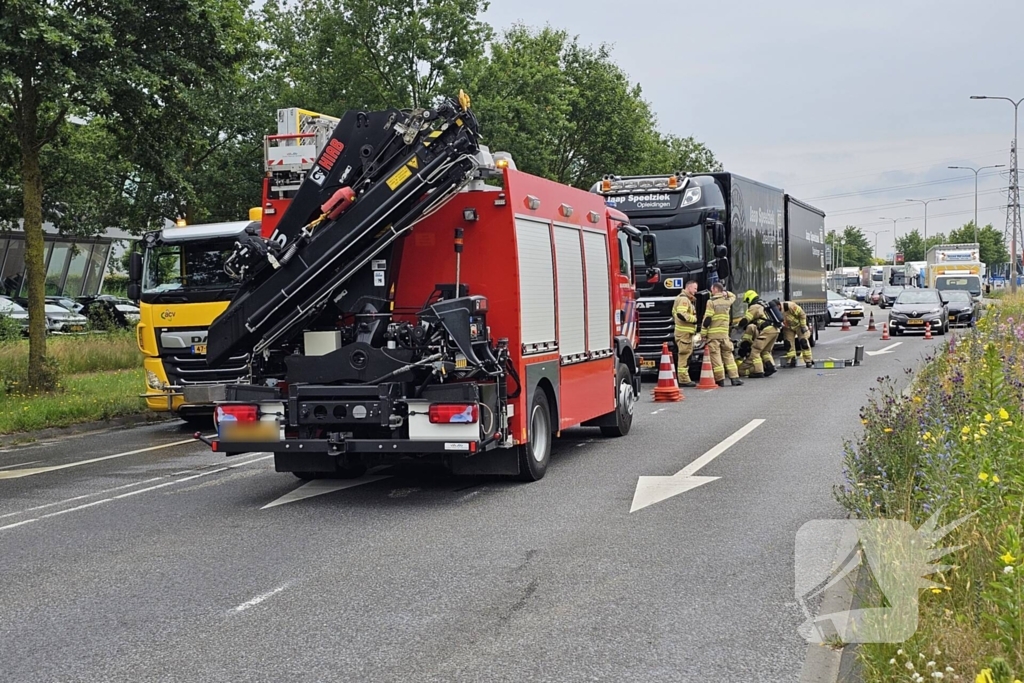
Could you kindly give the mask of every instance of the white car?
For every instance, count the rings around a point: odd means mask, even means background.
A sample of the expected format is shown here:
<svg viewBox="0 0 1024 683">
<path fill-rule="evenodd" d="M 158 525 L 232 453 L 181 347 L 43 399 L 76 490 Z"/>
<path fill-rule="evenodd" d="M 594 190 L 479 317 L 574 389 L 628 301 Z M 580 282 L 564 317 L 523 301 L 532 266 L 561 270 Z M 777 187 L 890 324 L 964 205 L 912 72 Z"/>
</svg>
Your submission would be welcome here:
<svg viewBox="0 0 1024 683">
<path fill-rule="evenodd" d="M 47 331 L 51 333 L 78 333 L 85 332 L 87 325 L 87 318 L 83 315 L 71 311 L 57 304 L 45 303 L 45 315 Z"/>
<path fill-rule="evenodd" d="M 865 312 L 864 306 L 856 301 L 845 297 L 833 291 L 827 291 L 827 304 L 825 322 L 826 327 L 834 322 L 840 322 L 845 314 L 851 325 L 857 325 L 864 318 Z"/>
<path fill-rule="evenodd" d="M 119 303 L 115 305 L 117 310 L 124 314 L 125 318 L 132 324 L 137 324 L 140 320 L 141 312 L 139 307 L 131 304 L 125 304 Z"/>
</svg>

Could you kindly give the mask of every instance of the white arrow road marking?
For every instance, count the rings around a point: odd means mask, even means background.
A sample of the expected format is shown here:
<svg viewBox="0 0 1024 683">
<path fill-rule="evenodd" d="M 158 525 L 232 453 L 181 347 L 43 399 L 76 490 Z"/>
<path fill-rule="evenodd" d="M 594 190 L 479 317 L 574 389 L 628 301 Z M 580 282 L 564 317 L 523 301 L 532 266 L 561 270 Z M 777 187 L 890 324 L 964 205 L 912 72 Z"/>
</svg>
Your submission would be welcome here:
<svg viewBox="0 0 1024 683">
<path fill-rule="evenodd" d="M 719 477 L 695 476 L 695 473 L 727 450 L 763 423 L 765 419 L 754 419 L 672 476 L 639 476 L 630 511 L 631 513 L 720 478 Z"/>
<path fill-rule="evenodd" d="M 865 355 L 873 356 L 883 354 L 891 353 L 893 349 L 894 349 L 904 342 L 896 342 L 882 349 L 875 351 L 867 351 Z"/>
<path fill-rule="evenodd" d="M 389 478 L 391 475 L 372 475 L 350 480 L 316 479 L 302 485 L 261 508 L 266 509 L 354 487 Z"/>
</svg>

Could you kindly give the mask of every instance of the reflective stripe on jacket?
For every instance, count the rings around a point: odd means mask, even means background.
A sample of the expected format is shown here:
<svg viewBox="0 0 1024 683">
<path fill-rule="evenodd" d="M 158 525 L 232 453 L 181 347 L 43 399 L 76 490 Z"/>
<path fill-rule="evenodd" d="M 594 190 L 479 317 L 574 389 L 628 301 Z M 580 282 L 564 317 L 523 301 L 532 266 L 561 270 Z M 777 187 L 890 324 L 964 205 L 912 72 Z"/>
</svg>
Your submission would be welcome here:
<svg viewBox="0 0 1024 683">
<path fill-rule="evenodd" d="M 735 295 L 729 291 L 714 296 L 708 301 L 703 322 L 702 331 L 706 338 L 712 340 L 728 339 L 731 322 L 731 308 L 736 299 Z"/>
<path fill-rule="evenodd" d="M 685 292 L 676 297 L 672 311 L 675 327 L 675 334 L 692 334 L 696 333 L 697 327 L 697 321 L 696 310 L 693 303 Z"/>
</svg>

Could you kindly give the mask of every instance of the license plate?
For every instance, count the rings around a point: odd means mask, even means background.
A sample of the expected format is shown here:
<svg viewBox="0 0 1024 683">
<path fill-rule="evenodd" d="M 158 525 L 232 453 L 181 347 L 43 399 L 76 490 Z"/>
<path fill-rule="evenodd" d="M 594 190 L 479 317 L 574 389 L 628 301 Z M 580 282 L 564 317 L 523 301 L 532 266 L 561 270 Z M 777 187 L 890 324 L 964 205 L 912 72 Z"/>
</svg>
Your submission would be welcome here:
<svg viewBox="0 0 1024 683">
<path fill-rule="evenodd" d="M 910 319 L 907 324 L 910 325 L 923 325 L 924 321 L 921 319 Z"/>
<path fill-rule="evenodd" d="M 280 440 L 280 429 L 277 421 L 239 422 L 226 421 L 219 424 L 218 434 L 221 440 L 237 442 L 276 442 Z"/>
<path fill-rule="evenodd" d="M 652 359 L 641 359 L 641 369 L 653 369 L 657 366 L 656 362 Z"/>
<path fill-rule="evenodd" d="M 950 315 L 949 318 L 950 321 L 954 321 L 956 320 L 956 316 L 954 315 Z"/>
<path fill-rule="evenodd" d="M 192 355 L 207 355 L 207 344 L 197 344 L 192 346 Z"/>
<path fill-rule="evenodd" d="M 81 325 L 74 325 L 70 326 L 70 331 L 75 332 L 80 332 L 84 330 L 84 327 Z"/>
<path fill-rule="evenodd" d="M 850 317 L 861 317 L 863 316 L 863 312 L 859 311 L 852 311 L 848 313 L 849 318 Z"/>
</svg>

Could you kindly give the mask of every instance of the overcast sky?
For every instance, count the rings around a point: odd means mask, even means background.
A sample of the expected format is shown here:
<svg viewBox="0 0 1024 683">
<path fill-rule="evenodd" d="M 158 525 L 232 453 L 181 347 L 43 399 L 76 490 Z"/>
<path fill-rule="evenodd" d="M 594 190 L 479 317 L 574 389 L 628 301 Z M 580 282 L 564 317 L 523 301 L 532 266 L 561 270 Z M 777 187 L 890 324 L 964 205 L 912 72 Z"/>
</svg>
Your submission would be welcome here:
<svg viewBox="0 0 1024 683">
<path fill-rule="evenodd" d="M 853 223 L 866 231 L 889 230 L 877 236 L 880 256 L 891 250 L 893 224 L 878 217 L 914 219 L 898 223 L 899 234 L 923 226 L 923 206 L 903 201 L 907 198 L 949 198 L 928 206 L 928 233 L 947 232 L 973 218 L 974 174 L 945 168 L 950 165 L 1008 164 L 1013 130 L 1013 106 L 1005 101 L 969 101 L 970 94 L 1024 98 L 1024 1 L 864 0 L 855 3 L 824 0 L 690 2 L 612 2 L 608 0 L 493 0 L 485 17 L 498 31 L 517 23 L 566 29 L 587 44 L 612 44 L 614 58 L 643 89 L 665 132 L 693 136 L 707 144 L 728 170 L 777 186 L 825 210 L 828 230 Z M 980 172 L 979 223 L 1005 227 L 1007 176 L 999 169 Z"/>
</svg>

